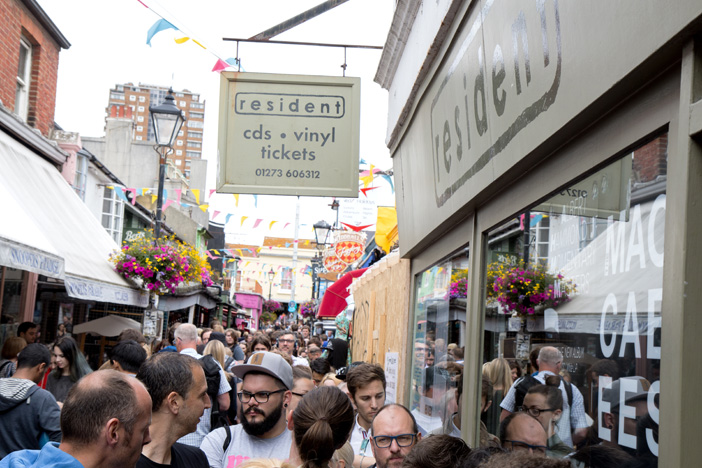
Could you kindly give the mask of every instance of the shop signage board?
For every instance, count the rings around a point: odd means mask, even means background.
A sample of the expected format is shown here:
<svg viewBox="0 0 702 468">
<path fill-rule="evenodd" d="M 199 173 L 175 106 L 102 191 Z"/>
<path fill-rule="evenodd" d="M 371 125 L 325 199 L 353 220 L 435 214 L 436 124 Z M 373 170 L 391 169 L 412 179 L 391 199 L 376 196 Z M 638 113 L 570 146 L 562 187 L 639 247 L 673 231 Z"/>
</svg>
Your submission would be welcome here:
<svg viewBox="0 0 702 468">
<path fill-rule="evenodd" d="M 387 352 L 385 355 L 384 369 L 386 380 L 386 395 L 385 404 L 396 403 L 397 399 L 397 390 L 399 370 L 399 353 L 395 352 Z"/>
<path fill-rule="evenodd" d="M 221 81 L 218 149 L 220 170 L 217 187 L 219 192 L 284 195 L 331 196 L 354 198 L 358 196 L 359 133 L 360 119 L 360 79 L 352 77 L 336 77 L 222 72 Z"/>
<path fill-rule="evenodd" d="M 365 198 L 357 198 L 353 199 L 339 199 L 339 221 L 348 226 L 353 226 L 362 230 L 367 230 L 374 231 L 378 216 L 378 209 L 376 201 Z"/>
</svg>

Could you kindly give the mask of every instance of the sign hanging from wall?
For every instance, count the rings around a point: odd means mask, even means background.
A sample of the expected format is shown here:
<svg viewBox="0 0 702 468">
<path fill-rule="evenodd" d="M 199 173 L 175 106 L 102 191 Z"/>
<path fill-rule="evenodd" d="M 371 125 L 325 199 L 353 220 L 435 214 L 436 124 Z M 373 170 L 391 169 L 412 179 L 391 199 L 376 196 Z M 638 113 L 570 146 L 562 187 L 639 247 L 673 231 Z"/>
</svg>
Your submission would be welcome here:
<svg viewBox="0 0 702 468">
<path fill-rule="evenodd" d="M 218 149 L 219 161 L 218 192 L 284 195 L 330 196 L 354 198 L 358 196 L 359 136 L 360 116 L 360 79 L 351 77 L 335 77 L 222 72 L 221 77 Z"/>
</svg>

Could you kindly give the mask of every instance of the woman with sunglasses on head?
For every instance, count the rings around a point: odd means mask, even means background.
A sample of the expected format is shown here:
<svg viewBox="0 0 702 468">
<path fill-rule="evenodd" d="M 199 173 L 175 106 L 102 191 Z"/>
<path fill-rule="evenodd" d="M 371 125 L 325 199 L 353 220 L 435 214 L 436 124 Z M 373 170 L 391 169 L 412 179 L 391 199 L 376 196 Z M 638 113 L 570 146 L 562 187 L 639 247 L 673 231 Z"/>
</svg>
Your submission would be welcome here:
<svg viewBox="0 0 702 468">
<path fill-rule="evenodd" d="M 553 458 L 562 458 L 574 451 L 572 447 L 570 447 L 563 442 L 558 435 L 557 425 L 562 415 L 563 401 L 562 391 L 559 389 L 560 381 L 560 377 L 555 375 L 551 375 L 546 378 L 546 385 L 536 385 L 530 388 L 524 398 L 523 406 L 519 410 L 527 413 L 538 420 L 544 428 L 547 434 L 547 456 Z"/>
<path fill-rule="evenodd" d="M 339 449 L 344 445 L 348 438 L 354 423 L 354 415 L 353 408 L 349 399 L 342 391 L 335 387 L 319 387 L 306 394 L 299 403 L 295 411 L 288 415 L 288 428 L 293 431 L 293 442 L 289 461 L 300 468 L 328 468 L 335 451 Z"/>
</svg>

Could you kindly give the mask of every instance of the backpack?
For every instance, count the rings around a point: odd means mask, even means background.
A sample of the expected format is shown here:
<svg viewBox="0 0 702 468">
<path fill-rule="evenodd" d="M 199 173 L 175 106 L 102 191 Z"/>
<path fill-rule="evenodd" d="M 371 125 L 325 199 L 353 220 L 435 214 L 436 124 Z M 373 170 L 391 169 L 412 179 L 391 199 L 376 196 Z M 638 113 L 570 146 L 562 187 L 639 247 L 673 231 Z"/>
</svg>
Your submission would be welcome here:
<svg viewBox="0 0 702 468">
<path fill-rule="evenodd" d="M 224 414 L 220 412 L 218 398 L 220 383 L 220 366 L 211 355 L 204 355 L 200 360 L 205 374 L 207 385 L 207 393 L 211 400 L 211 424 L 210 431 L 223 426 L 228 426 L 228 422 Z"/>
<path fill-rule="evenodd" d="M 519 409 L 523 404 L 524 399 L 529 389 L 536 385 L 543 385 L 544 383 L 540 381 L 530 374 L 518 380 L 515 384 L 515 401 L 514 412 L 519 411 Z M 569 405 L 572 409 L 572 403 L 573 397 L 571 384 L 562 379 L 561 380 L 564 384 Z"/>
</svg>

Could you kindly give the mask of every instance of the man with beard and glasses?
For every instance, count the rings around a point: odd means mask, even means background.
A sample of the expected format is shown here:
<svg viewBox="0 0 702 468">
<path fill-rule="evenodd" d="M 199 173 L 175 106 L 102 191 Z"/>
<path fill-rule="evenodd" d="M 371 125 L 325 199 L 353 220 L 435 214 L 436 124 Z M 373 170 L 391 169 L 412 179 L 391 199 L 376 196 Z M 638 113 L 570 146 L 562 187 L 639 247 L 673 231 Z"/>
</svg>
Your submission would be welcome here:
<svg viewBox="0 0 702 468">
<path fill-rule="evenodd" d="M 212 468 L 232 468 L 251 458 L 262 458 L 288 459 L 292 441 L 292 433 L 286 428 L 286 409 L 292 400 L 293 376 L 292 368 L 281 355 L 269 352 L 258 352 L 251 355 L 247 364 L 235 366 L 233 370 L 234 374 L 243 380 L 241 388 L 237 395 L 241 402 L 240 425 L 218 428 L 205 437 L 200 448 L 204 451 Z"/>
</svg>

